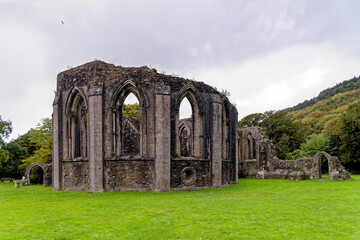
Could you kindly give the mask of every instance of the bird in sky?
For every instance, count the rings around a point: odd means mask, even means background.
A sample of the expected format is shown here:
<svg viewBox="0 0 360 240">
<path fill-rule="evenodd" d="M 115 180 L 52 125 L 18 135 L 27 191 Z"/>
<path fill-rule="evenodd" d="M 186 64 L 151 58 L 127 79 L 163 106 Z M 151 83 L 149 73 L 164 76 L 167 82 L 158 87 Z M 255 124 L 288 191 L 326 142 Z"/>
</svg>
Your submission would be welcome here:
<svg viewBox="0 0 360 240">
<path fill-rule="evenodd" d="M 61 19 L 61 23 L 64 24 L 64 23 Z"/>
</svg>

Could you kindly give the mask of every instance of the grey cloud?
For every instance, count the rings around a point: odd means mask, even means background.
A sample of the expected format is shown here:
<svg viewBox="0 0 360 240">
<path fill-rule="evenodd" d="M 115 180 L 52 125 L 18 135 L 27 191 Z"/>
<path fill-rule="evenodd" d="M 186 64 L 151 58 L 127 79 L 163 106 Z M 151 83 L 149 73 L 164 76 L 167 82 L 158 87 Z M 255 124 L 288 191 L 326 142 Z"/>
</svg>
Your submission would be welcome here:
<svg viewBox="0 0 360 240">
<path fill-rule="evenodd" d="M 171 0 L 115 1 L 0 1 L 0 29 L 3 34 L 0 40 L 0 62 L 5 69 L 0 72 L 0 79 L 5 89 L 1 89 L 0 113 L 17 111 L 20 119 L 27 118 L 21 115 L 21 107 L 30 108 L 26 103 L 47 102 L 46 106 L 38 103 L 37 111 L 47 113 L 51 112 L 52 93 L 55 88 L 55 79 L 58 72 L 65 70 L 67 66 L 76 66 L 95 59 L 99 59 L 119 65 L 128 66 L 151 65 L 159 70 L 188 77 L 198 76 L 195 72 L 200 69 L 208 70 L 221 69 L 228 65 L 243 65 L 250 61 L 263 58 L 267 55 L 298 45 L 331 43 L 337 51 L 355 59 L 359 58 L 359 31 L 358 27 L 359 17 L 357 10 L 360 5 L 358 1 L 350 1 L 304 0 L 300 1 L 280 0 L 229 0 L 225 1 L 215 0 L 202 0 L 175 1 Z M 267 79 L 251 82 L 252 76 L 240 79 L 236 76 L 229 76 L 230 80 L 222 82 L 221 88 L 230 89 L 237 100 L 242 94 L 234 89 L 252 85 L 261 87 Z M 26 93 L 40 84 L 50 93 L 31 98 Z M 19 86 L 17 92 L 21 97 L 23 105 L 15 104 L 17 101 L 11 93 L 14 86 Z M 21 120 L 14 121 L 14 127 L 20 124 Z M 279 60 L 276 64 L 280 66 L 284 62 Z M 36 115 L 37 121 L 44 116 Z M 208 79 L 198 79 L 207 82 Z M 22 70 L 17 71 L 20 65 Z"/>
</svg>

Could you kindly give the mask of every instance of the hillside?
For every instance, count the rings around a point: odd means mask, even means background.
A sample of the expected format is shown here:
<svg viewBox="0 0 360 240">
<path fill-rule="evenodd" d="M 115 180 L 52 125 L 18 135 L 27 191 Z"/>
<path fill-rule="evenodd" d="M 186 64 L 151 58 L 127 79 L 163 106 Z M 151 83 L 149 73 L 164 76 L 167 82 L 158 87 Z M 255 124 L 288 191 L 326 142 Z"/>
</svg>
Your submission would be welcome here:
<svg viewBox="0 0 360 240">
<path fill-rule="evenodd" d="M 360 86 L 358 89 L 335 94 L 334 96 L 328 97 L 323 100 L 319 100 L 319 98 L 317 98 L 316 102 L 310 106 L 301 108 L 303 109 L 290 112 L 290 115 L 294 117 L 297 120 L 310 126 L 310 133 L 321 133 L 327 135 L 337 133 L 338 129 L 336 128 L 338 127 L 337 123 L 341 115 L 347 108 L 351 104 L 357 102 L 360 98 Z M 339 88 L 331 90 L 334 92 L 339 91 L 346 88 Z M 327 94 L 331 94 L 329 89 L 328 89 L 321 92 L 329 91 Z M 319 96 L 325 96 L 320 93 Z M 357 79 L 360 84 L 359 78 L 357 78 Z M 353 85 L 355 86 L 355 82 Z"/>
<path fill-rule="evenodd" d="M 308 107 L 312 106 L 319 102 L 323 100 L 326 100 L 340 93 L 344 93 L 350 91 L 355 90 L 360 88 L 360 75 L 359 77 L 355 77 L 349 80 L 344 81 L 334 86 L 335 87 L 328 88 L 320 92 L 320 94 L 316 97 L 309 100 L 305 100 L 305 101 L 294 106 L 289 108 L 286 108 L 285 111 L 291 112 L 304 109 Z"/>
</svg>

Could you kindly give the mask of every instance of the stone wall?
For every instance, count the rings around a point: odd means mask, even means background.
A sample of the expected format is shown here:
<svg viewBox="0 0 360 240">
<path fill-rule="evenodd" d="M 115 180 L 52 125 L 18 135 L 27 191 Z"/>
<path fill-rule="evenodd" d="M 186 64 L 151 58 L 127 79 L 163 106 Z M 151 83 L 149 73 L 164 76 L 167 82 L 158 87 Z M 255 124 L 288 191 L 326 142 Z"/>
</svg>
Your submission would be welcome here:
<svg viewBox="0 0 360 240">
<path fill-rule="evenodd" d="M 222 184 L 225 185 L 231 185 L 234 180 L 233 178 L 232 180 L 233 174 L 233 173 L 235 170 L 233 165 L 234 165 L 231 161 L 223 160 L 222 163 Z"/>
<path fill-rule="evenodd" d="M 185 160 L 177 159 L 171 161 L 171 188 L 176 188 L 174 189 L 183 188 L 195 188 L 208 187 L 211 185 L 210 166 L 210 161 L 208 160 L 193 160 L 187 159 Z M 191 184 L 185 184 L 182 179 L 181 173 L 186 167 L 193 168 L 195 171 L 195 181 Z"/>
<path fill-rule="evenodd" d="M 122 125 L 123 129 L 122 131 L 123 137 L 123 154 L 126 155 L 130 155 L 134 156 L 135 155 L 139 155 L 140 151 L 140 119 L 133 117 L 124 117 Z"/>
<path fill-rule="evenodd" d="M 54 190 L 87 190 L 95 192 L 151 189 L 155 191 L 167 191 L 173 188 L 189 188 L 179 181 L 179 176 L 191 177 L 193 172 L 192 168 L 184 169 L 178 166 L 180 162 L 175 164 L 170 160 L 177 158 L 181 152 L 179 108 L 182 101 L 185 97 L 189 100 L 193 111 L 191 125 L 188 130 L 187 141 L 189 145 L 186 153 L 183 148 L 182 154 L 192 159 L 185 164 L 194 165 L 197 180 L 192 184 L 196 187 L 221 187 L 223 182 L 227 184 L 237 183 L 237 111 L 228 98 L 212 87 L 201 82 L 157 73 L 155 69 L 144 67 L 122 67 L 100 61 L 95 61 L 58 73 L 56 94 L 53 105 L 53 168 Z M 131 93 L 137 97 L 140 107 L 140 118 L 137 123 L 122 116 L 122 108 L 126 98 Z M 222 158 L 231 162 L 236 167 L 234 171 L 222 170 Z M 183 146 L 186 139 L 183 135 Z"/>
<path fill-rule="evenodd" d="M 89 162 L 87 161 L 64 161 L 63 164 L 63 190 L 78 191 L 88 191 L 89 189 Z"/>
<path fill-rule="evenodd" d="M 105 161 L 105 176 L 104 174 L 105 182 L 105 187 L 106 191 L 112 191 L 145 190 L 149 190 L 153 189 L 154 185 L 154 161 L 150 160 L 132 160 L 118 160 L 117 161 L 111 160 Z"/>
<path fill-rule="evenodd" d="M 299 180 L 308 179 L 321 178 L 321 156 L 326 156 L 328 163 L 328 170 L 330 180 L 350 179 L 350 175 L 344 168 L 338 160 L 337 157 L 331 156 L 325 152 L 321 151 L 317 153 L 312 157 L 293 160 L 281 160 L 277 157 L 274 146 L 260 127 L 249 127 L 239 131 L 239 168 L 242 174 L 244 174 L 249 177 L 261 178 L 284 179 Z"/>
</svg>

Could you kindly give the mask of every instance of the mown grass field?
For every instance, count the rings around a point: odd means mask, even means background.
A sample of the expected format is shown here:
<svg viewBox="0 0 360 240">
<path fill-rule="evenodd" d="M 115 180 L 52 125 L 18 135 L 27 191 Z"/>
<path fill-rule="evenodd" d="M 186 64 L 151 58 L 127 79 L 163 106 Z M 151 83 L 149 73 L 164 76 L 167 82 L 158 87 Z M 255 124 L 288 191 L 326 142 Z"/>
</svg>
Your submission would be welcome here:
<svg viewBox="0 0 360 240">
<path fill-rule="evenodd" d="M 240 179 L 240 184 L 219 189 L 207 189 L 194 192 L 180 191 L 173 191 L 165 193 L 143 192 L 107 192 L 103 194 L 96 194 L 85 192 L 54 192 L 49 188 L 34 185 L 17 189 L 10 183 L 0 184 L 0 239 L 360 239 L 360 176 L 354 176 L 352 181 L 319 181 L 309 180 L 303 181 Z"/>
</svg>

